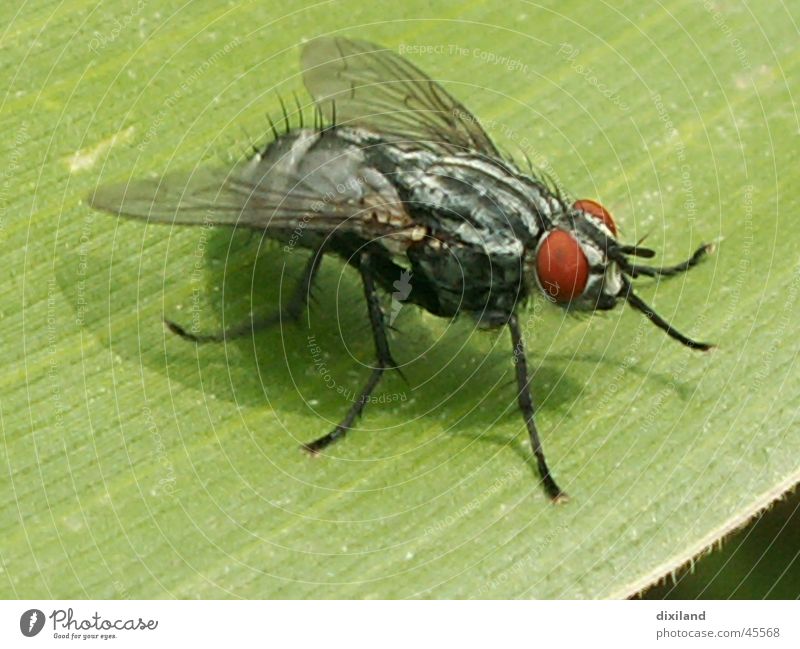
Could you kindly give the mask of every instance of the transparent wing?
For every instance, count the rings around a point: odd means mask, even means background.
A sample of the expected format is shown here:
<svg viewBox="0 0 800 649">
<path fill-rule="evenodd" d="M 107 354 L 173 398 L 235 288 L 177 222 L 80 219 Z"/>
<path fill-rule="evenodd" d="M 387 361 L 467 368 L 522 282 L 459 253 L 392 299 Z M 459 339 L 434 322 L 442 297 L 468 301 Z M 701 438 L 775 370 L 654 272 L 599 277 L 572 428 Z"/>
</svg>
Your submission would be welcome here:
<svg viewBox="0 0 800 649">
<path fill-rule="evenodd" d="M 363 154 L 358 149 L 343 145 L 333 134 L 299 131 L 274 141 L 265 152 L 227 172 L 216 169 L 198 168 L 192 172 L 171 174 L 160 178 L 99 187 L 88 201 L 93 208 L 119 215 L 160 223 L 188 225 L 217 225 L 245 227 L 266 230 L 294 230 L 302 219 L 304 230 L 331 231 L 353 217 L 362 222 L 365 209 L 404 215 L 399 197 L 383 176 L 363 166 Z"/>
<path fill-rule="evenodd" d="M 358 126 L 402 140 L 420 140 L 435 148 L 451 150 L 455 147 L 473 150 L 495 158 L 501 157 L 488 135 L 465 107 L 414 65 L 389 50 L 365 41 L 323 37 L 305 44 L 301 55 L 304 83 L 326 119 L 340 124 Z"/>
<path fill-rule="evenodd" d="M 282 228 L 289 227 L 307 215 L 315 215 L 313 227 L 319 227 L 321 221 L 326 221 L 325 229 L 334 227 L 331 221 L 344 221 L 354 212 L 345 204 L 328 204 L 320 207 L 321 196 L 295 191 L 289 194 L 256 185 L 245 179 L 230 177 L 219 171 L 198 170 L 190 173 L 177 173 L 151 180 L 136 180 L 126 183 L 99 187 L 88 201 L 93 208 L 121 216 L 136 218 L 152 222 L 182 225 L 238 226 L 259 229 Z"/>
</svg>

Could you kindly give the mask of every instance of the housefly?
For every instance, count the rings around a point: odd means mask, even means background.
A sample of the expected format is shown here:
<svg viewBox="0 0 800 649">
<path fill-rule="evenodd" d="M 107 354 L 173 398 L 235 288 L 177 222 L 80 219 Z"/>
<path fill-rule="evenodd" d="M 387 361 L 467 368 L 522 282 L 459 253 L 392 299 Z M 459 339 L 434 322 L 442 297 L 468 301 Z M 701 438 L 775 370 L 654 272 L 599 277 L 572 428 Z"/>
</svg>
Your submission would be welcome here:
<svg viewBox="0 0 800 649">
<path fill-rule="evenodd" d="M 700 351 L 712 347 L 682 335 L 633 292 L 631 279 L 641 276 L 672 276 L 692 268 L 711 248 L 704 244 L 684 263 L 662 267 L 643 265 L 632 259 L 654 257 L 652 249 L 620 243 L 614 218 L 594 200 L 572 201 L 532 168 L 525 172 L 499 150 L 468 110 L 418 68 L 391 51 L 367 42 L 336 38 L 319 38 L 304 45 L 301 56 L 304 83 L 315 103 L 315 124 L 273 128 L 274 139 L 250 158 L 228 170 L 200 169 L 191 173 L 98 188 L 90 199 L 92 207 L 118 215 L 167 224 L 234 226 L 259 230 L 267 237 L 310 250 L 304 272 L 287 306 L 273 317 L 217 333 L 197 335 L 170 321 L 166 325 L 181 337 L 198 342 L 227 340 L 284 319 L 298 319 L 325 253 L 336 254 L 360 273 L 375 350 L 375 364 L 352 406 L 335 429 L 303 447 L 314 454 L 347 435 L 385 372 L 398 367 L 392 355 L 379 290 L 391 292 L 399 277 L 414 277 L 404 299 L 441 318 L 467 314 L 483 328 L 509 328 L 516 374 L 516 393 L 545 491 L 553 501 L 566 499 L 548 467 L 536 425 L 524 342 L 518 312 L 525 299 L 538 291 L 561 308 L 584 311 L 607 310 L 624 301 L 681 344 Z"/>
</svg>

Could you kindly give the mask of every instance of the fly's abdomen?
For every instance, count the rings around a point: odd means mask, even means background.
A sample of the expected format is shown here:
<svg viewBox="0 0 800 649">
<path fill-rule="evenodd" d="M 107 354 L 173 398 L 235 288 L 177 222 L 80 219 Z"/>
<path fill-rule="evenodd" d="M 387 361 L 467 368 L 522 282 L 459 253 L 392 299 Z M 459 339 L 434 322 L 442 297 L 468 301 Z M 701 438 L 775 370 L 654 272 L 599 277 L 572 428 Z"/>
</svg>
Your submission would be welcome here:
<svg viewBox="0 0 800 649">
<path fill-rule="evenodd" d="M 226 181 L 225 188 L 228 193 L 238 192 L 244 205 L 241 210 L 242 223 L 258 225 L 271 238 L 308 248 L 317 248 L 345 238 L 345 247 L 383 237 L 388 247 L 397 252 L 404 252 L 405 242 L 421 237 L 421 228 L 416 227 L 407 213 L 391 180 L 366 160 L 363 145 L 353 142 L 351 129 L 328 128 L 323 130 L 298 129 L 279 136 L 250 160 L 236 168 Z"/>
</svg>

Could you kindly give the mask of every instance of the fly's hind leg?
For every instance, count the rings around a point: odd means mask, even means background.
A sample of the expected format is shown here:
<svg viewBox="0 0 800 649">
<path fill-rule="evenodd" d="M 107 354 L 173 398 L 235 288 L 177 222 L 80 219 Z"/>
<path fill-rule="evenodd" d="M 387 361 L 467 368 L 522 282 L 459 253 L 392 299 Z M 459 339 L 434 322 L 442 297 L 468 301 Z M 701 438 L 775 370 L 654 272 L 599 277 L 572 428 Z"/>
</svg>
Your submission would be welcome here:
<svg viewBox="0 0 800 649">
<path fill-rule="evenodd" d="M 360 260 L 359 267 L 366 299 L 376 352 L 377 360 L 366 383 L 360 392 L 359 396 L 340 423 L 329 433 L 303 446 L 304 450 L 312 454 L 316 454 L 321 450 L 345 436 L 356 420 L 362 413 L 369 397 L 378 384 L 384 372 L 388 369 L 396 369 L 397 366 L 391 355 L 386 334 L 386 328 L 384 316 L 375 287 L 370 262 L 369 253 L 362 253 Z"/>
<path fill-rule="evenodd" d="M 246 336 L 275 325 L 283 321 L 297 322 L 308 302 L 312 284 L 321 263 L 322 255 L 321 249 L 316 249 L 307 262 L 302 275 L 290 297 L 286 306 L 281 310 L 264 317 L 243 322 L 228 329 L 210 333 L 193 333 L 176 323 L 165 319 L 165 324 L 170 331 L 184 339 L 197 343 L 222 342 Z"/>
</svg>

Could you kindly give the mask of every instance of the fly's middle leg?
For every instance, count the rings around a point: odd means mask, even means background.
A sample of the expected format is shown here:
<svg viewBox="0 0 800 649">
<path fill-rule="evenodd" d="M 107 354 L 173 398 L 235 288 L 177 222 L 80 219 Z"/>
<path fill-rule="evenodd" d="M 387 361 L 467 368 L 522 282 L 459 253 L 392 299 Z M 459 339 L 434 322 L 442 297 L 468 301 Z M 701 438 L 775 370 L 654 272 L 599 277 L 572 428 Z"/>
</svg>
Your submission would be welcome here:
<svg viewBox="0 0 800 649">
<path fill-rule="evenodd" d="M 369 397 L 378 384 L 384 372 L 388 369 L 396 369 L 397 366 L 391 355 L 386 334 L 386 326 L 384 316 L 376 289 L 370 264 L 369 253 L 362 253 L 360 260 L 359 268 L 362 280 L 376 352 L 376 362 L 366 383 L 360 392 L 359 396 L 341 422 L 329 433 L 303 446 L 306 451 L 314 454 L 345 436 L 362 413 Z"/>
<path fill-rule="evenodd" d="M 180 325 L 169 320 L 164 321 L 167 328 L 173 333 L 186 340 L 197 343 L 222 342 L 250 335 L 256 332 L 278 324 L 283 321 L 296 322 L 300 317 L 308 302 L 313 281 L 320 266 L 323 252 L 319 249 L 314 251 L 307 262 L 302 275 L 291 295 L 285 307 L 279 311 L 257 319 L 253 318 L 227 329 L 210 333 L 195 333 L 187 330 Z"/>
<path fill-rule="evenodd" d="M 512 339 L 517 382 L 518 386 L 518 403 L 523 415 L 528 430 L 533 452 L 537 462 L 538 470 L 547 494 L 553 502 L 562 502 L 567 500 L 567 494 L 561 490 L 553 478 L 547 464 L 534 418 L 534 405 L 530 390 L 530 377 L 528 372 L 525 348 L 521 329 L 516 315 L 512 315 L 508 323 Z"/>
</svg>

